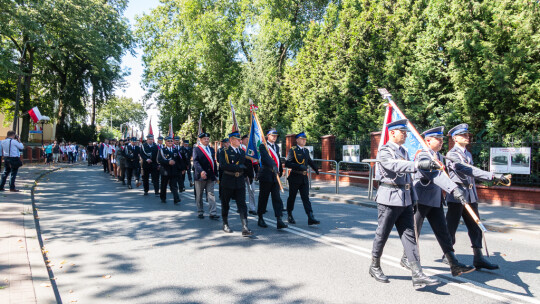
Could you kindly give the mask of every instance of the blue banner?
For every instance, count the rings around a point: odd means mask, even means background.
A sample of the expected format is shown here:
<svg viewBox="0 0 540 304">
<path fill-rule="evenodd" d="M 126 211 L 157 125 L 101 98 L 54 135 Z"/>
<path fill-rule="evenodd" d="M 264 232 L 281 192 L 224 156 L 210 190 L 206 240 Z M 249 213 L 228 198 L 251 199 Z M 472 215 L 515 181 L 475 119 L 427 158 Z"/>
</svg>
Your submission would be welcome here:
<svg viewBox="0 0 540 304">
<path fill-rule="evenodd" d="M 264 136 L 260 127 L 257 122 L 253 113 L 251 115 L 251 124 L 248 143 L 247 148 L 246 157 L 252 160 L 260 162 L 260 156 L 258 148 L 263 142 Z"/>
</svg>

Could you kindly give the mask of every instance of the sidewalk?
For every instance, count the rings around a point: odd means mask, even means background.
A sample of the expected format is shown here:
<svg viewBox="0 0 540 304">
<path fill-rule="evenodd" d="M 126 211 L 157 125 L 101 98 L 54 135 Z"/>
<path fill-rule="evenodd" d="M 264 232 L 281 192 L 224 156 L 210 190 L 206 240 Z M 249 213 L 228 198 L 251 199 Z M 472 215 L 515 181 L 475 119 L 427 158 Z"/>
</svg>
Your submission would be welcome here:
<svg viewBox="0 0 540 304">
<path fill-rule="evenodd" d="M 38 240 L 33 214 L 31 195 L 31 190 L 36 179 L 41 175 L 59 167 L 48 167 L 42 164 L 25 164 L 19 171 L 15 187 L 22 191 L 17 193 L 5 192 L 0 192 L 0 268 L 1 272 L 0 279 L 0 303 L 56 303 L 47 270 Z"/>
<path fill-rule="evenodd" d="M 527 233 L 525 234 L 540 236 L 540 210 L 534 210 L 510 207 L 492 205 L 480 203 L 480 215 L 482 221 L 488 230 L 493 231 L 511 233 Z M 339 194 L 335 194 L 335 183 L 331 182 L 317 181 L 313 180 L 310 192 L 312 197 L 343 203 L 359 205 L 367 207 L 376 208 L 376 203 L 372 200 L 368 200 L 368 194 L 367 187 L 352 186 L 340 184 Z M 375 190 L 372 197 L 376 196 Z"/>
</svg>

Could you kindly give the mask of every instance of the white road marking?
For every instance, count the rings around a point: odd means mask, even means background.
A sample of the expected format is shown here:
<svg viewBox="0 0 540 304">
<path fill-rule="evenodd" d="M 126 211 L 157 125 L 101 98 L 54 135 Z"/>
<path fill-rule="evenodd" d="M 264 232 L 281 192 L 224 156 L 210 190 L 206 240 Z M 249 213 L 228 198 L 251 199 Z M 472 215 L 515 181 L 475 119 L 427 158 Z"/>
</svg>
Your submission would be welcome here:
<svg viewBox="0 0 540 304">
<path fill-rule="evenodd" d="M 515 302 L 515 300 L 535 304 L 540 304 L 540 301 L 533 298 L 514 294 L 505 290 L 461 277 L 452 277 L 449 273 L 429 268 L 422 268 L 425 274 L 433 276 L 437 276 L 438 280 L 446 284 L 472 292 L 482 296 L 488 297 L 495 300 L 505 302 Z M 366 248 L 351 244 L 335 238 L 326 236 L 300 228 L 289 225 L 289 227 L 281 230 L 321 243 L 322 243 L 347 252 L 370 259 L 372 258 L 371 252 L 371 248 Z M 381 262 L 387 265 L 403 270 L 405 270 L 399 263 L 401 259 L 388 255 L 381 258 Z M 194 200 L 194 194 L 184 192 L 182 196 L 189 196 Z M 266 218 L 264 220 L 273 224 L 278 224 L 275 220 Z M 257 223 L 257 219 L 248 216 L 248 219 Z M 216 204 L 220 210 L 222 205 L 216 199 Z M 238 211 L 231 206 L 231 211 L 236 212 Z M 457 283 L 451 280 L 460 281 L 461 284 Z M 475 286 L 466 285 L 462 283 L 468 283 Z M 442 277 L 452 278 L 450 280 L 446 279 Z"/>
</svg>

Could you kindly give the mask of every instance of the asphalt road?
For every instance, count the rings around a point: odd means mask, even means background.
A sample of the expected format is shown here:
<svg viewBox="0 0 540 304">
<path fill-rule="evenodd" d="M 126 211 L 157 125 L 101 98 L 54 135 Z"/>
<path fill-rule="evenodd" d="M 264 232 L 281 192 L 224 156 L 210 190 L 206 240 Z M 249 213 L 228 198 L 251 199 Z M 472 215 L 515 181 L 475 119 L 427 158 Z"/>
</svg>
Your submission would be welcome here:
<svg viewBox="0 0 540 304">
<path fill-rule="evenodd" d="M 323 224 L 309 227 L 299 197 L 294 214 L 298 224 L 279 232 L 275 227 L 270 203 L 267 222 L 271 226 L 265 230 L 256 226 L 256 219 L 250 216 L 250 227 L 256 235 L 252 239 L 240 236 L 240 220 L 236 213 L 230 212 L 229 221 L 235 233 L 227 234 L 221 231 L 221 222 L 208 219 L 198 219 L 192 189 L 184 192 L 180 206 L 173 205 L 171 195 L 167 204 L 162 204 L 157 196 L 142 196 L 142 189 L 130 190 L 110 178 L 97 167 L 79 166 L 50 174 L 38 184 L 36 199 L 45 246 L 64 303 L 153 303 L 462 303 L 540 303 L 540 241 L 530 236 L 490 232 L 487 237 L 492 260 L 502 267 L 497 271 L 478 271 L 453 279 L 446 265 L 440 262 L 442 253 L 427 222 L 420 241 L 420 251 L 425 272 L 440 279 L 442 284 L 417 290 L 413 289 L 409 272 L 398 265 L 403 247 L 394 229 L 386 246 L 382 268 L 392 281 L 388 284 L 377 283 L 368 273 L 377 215 L 376 209 L 312 199 L 315 215 Z M 472 264 L 472 252 L 465 227 L 461 226 L 457 236 L 456 253 L 461 262 Z"/>
</svg>

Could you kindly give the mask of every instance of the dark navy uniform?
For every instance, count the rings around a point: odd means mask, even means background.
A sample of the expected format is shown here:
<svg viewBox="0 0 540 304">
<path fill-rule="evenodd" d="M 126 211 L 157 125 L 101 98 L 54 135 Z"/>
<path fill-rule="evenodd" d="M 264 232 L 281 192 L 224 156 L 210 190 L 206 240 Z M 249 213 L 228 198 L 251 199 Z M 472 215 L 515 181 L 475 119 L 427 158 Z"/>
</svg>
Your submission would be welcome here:
<svg viewBox="0 0 540 304">
<path fill-rule="evenodd" d="M 184 183 L 185 182 L 186 174 L 191 187 L 193 187 L 193 181 L 191 171 L 192 170 L 191 159 L 193 151 L 191 147 L 182 145 L 180 148 L 180 152 L 186 162 L 186 167 L 187 165 L 186 171 L 182 178 Z M 184 140 L 184 144 L 188 144 L 189 146 L 189 142 L 188 140 Z"/>
<path fill-rule="evenodd" d="M 140 148 L 133 143 L 137 141 L 136 137 L 131 138 L 131 143 L 128 144 L 124 150 L 124 155 L 126 162 L 127 182 L 129 190 L 132 188 L 131 181 L 134 174 L 138 185 L 139 185 L 140 173 Z"/>
<path fill-rule="evenodd" d="M 309 183 L 307 166 L 309 166 L 318 174 L 319 174 L 318 170 L 310 156 L 309 151 L 305 148 L 298 146 L 294 146 L 289 150 L 286 161 L 285 167 L 292 169 L 288 177 L 289 189 L 289 196 L 287 202 L 288 223 L 296 224 L 292 214 L 296 197 L 299 190 L 305 212 L 308 217 L 308 225 L 319 224 L 321 223 L 313 217 L 312 205 L 309 199 Z M 303 132 L 296 135 L 296 139 L 301 138 L 306 138 L 305 132 Z"/>
<path fill-rule="evenodd" d="M 178 167 L 183 167 L 184 165 L 182 159 L 179 155 L 179 151 L 173 147 L 165 147 L 160 149 L 157 158 L 161 168 L 160 169 L 161 180 L 160 197 L 162 203 L 166 203 L 167 184 L 168 185 L 173 195 L 174 203 L 177 204 L 181 201 L 179 196 L 178 189 Z M 172 140 L 169 136 L 165 140 Z M 174 165 L 169 163 L 174 160 Z"/>
<path fill-rule="evenodd" d="M 478 197 L 475 183 L 475 179 L 489 181 L 494 179 L 499 180 L 505 179 L 502 174 L 495 174 L 480 169 L 473 166 L 472 156 L 470 152 L 456 144 L 446 155 L 446 163 L 450 177 L 465 194 L 465 199 L 479 218 L 478 205 Z M 460 200 L 450 193 L 446 198 L 448 205 L 448 210 L 446 216 L 447 225 L 452 239 L 452 244 L 455 244 L 455 236 L 461 217 L 464 220 L 472 246 L 475 258 L 472 264 L 478 269 L 482 268 L 491 269 L 498 269 L 498 266 L 490 263 L 483 258 L 481 249 L 482 247 L 482 232 L 472 217 L 464 207 Z M 467 124 L 460 124 L 449 131 L 448 136 L 468 136 L 469 133 Z"/>
<path fill-rule="evenodd" d="M 223 230 L 227 232 L 232 232 L 228 224 L 228 215 L 230 207 L 229 203 L 231 199 L 235 200 L 242 223 L 244 236 L 251 235 L 251 231 L 247 227 L 247 207 L 245 199 L 245 175 L 247 169 L 245 165 L 245 153 L 240 146 L 236 147 L 228 146 L 230 147 L 221 149 L 218 158 L 222 172 L 222 176 L 220 179 L 222 211 L 223 226 Z M 230 138 L 234 138 L 240 141 L 240 135 L 238 132 L 234 132 L 228 135 Z"/>
<path fill-rule="evenodd" d="M 420 163 L 410 161 L 406 150 L 396 143 L 390 141 L 379 149 L 377 159 L 381 162 L 377 165 L 376 178 L 380 183 L 376 198 L 378 210 L 378 224 L 373 244 L 372 255 L 373 257 L 369 272 L 377 281 L 388 283 L 388 279 L 384 274 L 380 266 L 380 260 L 385 244 L 394 225 L 401 239 L 412 273 L 413 287 L 437 284 L 437 280 L 428 277 L 422 272 L 417 244 L 415 237 L 413 217 L 413 203 L 417 198 L 412 186 L 412 180 L 411 173 L 415 173 L 418 168 L 429 170 L 438 166 L 431 161 Z M 388 131 L 403 132 L 407 130 L 408 120 L 404 119 L 387 124 Z"/>
<path fill-rule="evenodd" d="M 282 215 L 283 203 L 280 196 L 280 189 L 278 179 L 283 174 L 283 170 L 280 159 L 279 147 L 278 144 L 267 142 L 268 150 L 263 143 L 259 147 L 258 146 L 261 160 L 261 168 L 258 175 L 259 179 L 258 215 L 259 219 L 258 224 L 261 227 L 266 228 L 267 226 L 263 219 L 263 215 L 266 211 L 269 196 L 272 195 L 272 203 L 277 222 L 278 222 L 278 229 L 285 228 L 288 226 L 281 220 Z M 278 134 L 276 130 L 272 129 L 266 135 Z"/>
<path fill-rule="evenodd" d="M 224 145 L 218 149 L 217 154 L 219 156 L 229 143 L 229 139 L 228 138 L 221 140 L 221 144 Z M 221 166 L 219 158 L 217 159 L 218 165 L 218 181 L 220 181 L 221 181 L 223 173 L 223 169 Z M 220 199 L 221 200 L 222 200 L 221 195 L 222 191 L 222 187 L 220 182 L 219 182 L 218 187 L 218 195 Z"/>
<path fill-rule="evenodd" d="M 144 143 L 141 148 L 141 153 L 143 174 L 142 175 L 144 192 L 145 196 L 149 190 L 149 177 L 151 176 L 155 194 L 159 196 L 159 190 L 160 188 L 158 176 L 158 162 L 156 161 L 158 153 L 158 146 L 154 143 L 150 144 Z M 147 135 L 147 139 L 153 139 L 153 135 Z"/>
</svg>

